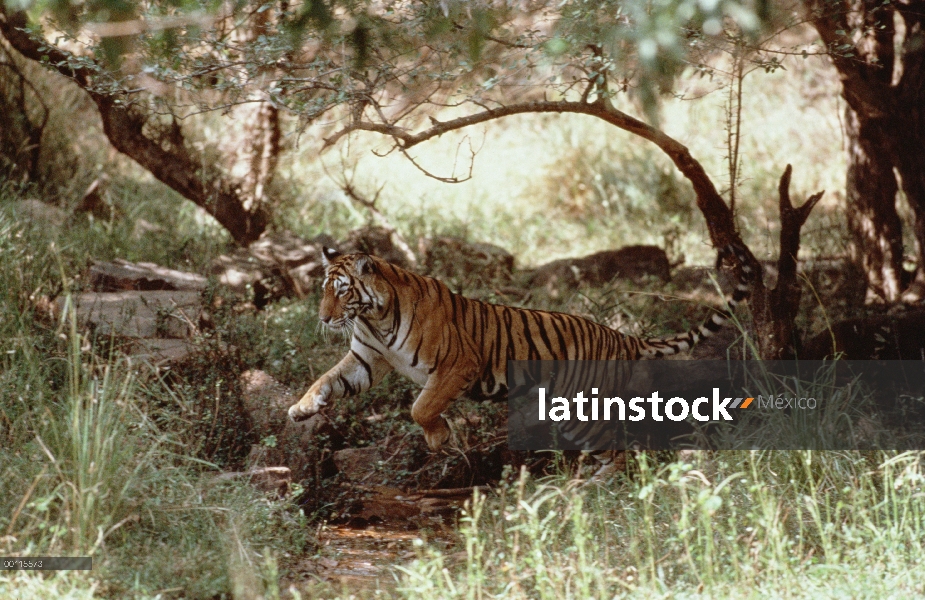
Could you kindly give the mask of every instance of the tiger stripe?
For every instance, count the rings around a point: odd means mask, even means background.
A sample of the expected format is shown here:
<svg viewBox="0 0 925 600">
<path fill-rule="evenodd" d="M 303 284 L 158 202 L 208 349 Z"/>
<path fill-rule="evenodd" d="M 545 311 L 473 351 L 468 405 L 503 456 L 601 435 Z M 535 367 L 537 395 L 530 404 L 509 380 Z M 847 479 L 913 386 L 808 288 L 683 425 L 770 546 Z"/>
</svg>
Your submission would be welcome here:
<svg viewBox="0 0 925 600">
<path fill-rule="evenodd" d="M 398 371 L 423 387 L 412 407 L 412 418 L 422 427 L 429 447 L 437 450 L 451 434 L 442 414 L 452 401 L 464 396 L 477 400 L 505 398 L 508 392 L 507 367 L 508 360 L 630 360 L 661 357 L 690 350 L 697 342 L 716 333 L 728 320 L 736 305 L 748 297 L 751 272 L 743 253 L 731 246 L 723 251 L 738 258 L 740 279 L 728 302 L 728 309 L 717 310 L 705 322 L 685 333 L 664 337 L 642 338 L 626 335 L 584 318 L 567 314 L 493 304 L 457 295 L 438 279 L 417 275 L 368 254 L 340 254 L 331 248 L 322 251 L 326 270 L 319 316 L 325 327 L 352 333 L 350 352 L 333 368 L 319 378 L 289 411 L 292 420 L 304 420 L 317 412 L 330 401 L 354 395 L 375 386 L 389 371 Z"/>
</svg>

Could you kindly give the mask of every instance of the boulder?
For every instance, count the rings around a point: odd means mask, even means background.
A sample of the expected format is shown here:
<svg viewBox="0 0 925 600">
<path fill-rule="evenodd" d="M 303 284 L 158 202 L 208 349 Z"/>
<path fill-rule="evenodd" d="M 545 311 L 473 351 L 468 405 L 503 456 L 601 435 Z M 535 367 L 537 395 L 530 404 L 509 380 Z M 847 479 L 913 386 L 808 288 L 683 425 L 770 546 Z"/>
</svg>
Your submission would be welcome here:
<svg viewBox="0 0 925 600">
<path fill-rule="evenodd" d="M 251 469 L 244 472 L 233 472 L 223 473 L 214 478 L 218 482 L 239 479 L 246 480 L 259 490 L 282 497 L 288 492 L 292 479 L 292 471 L 286 466 L 272 466 Z"/>
<path fill-rule="evenodd" d="M 86 329 L 92 329 L 97 335 L 133 338 L 188 338 L 197 330 L 202 310 L 200 293 L 191 291 L 125 291 L 108 293 L 90 292 L 72 296 L 75 305 L 78 327 Z M 58 314 L 65 309 L 66 298 L 58 298 L 57 303 Z"/>
<path fill-rule="evenodd" d="M 343 253 L 364 253 L 376 256 L 405 269 L 413 269 L 416 265 L 412 263 L 413 255 L 409 257 L 408 253 L 402 251 L 395 243 L 395 234 L 384 227 L 370 226 L 351 231 L 343 242 L 336 246 Z"/>
<path fill-rule="evenodd" d="M 126 352 L 131 358 L 144 361 L 155 366 L 164 366 L 181 363 L 195 353 L 196 347 L 192 342 L 181 339 L 174 339 L 154 338 L 152 339 L 141 339 L 133 340 L 126 348 Z"/>
<path fill-rule="evenodd" d="M 248 370 L 240 375 L 239 380 L 241 385 L 243 405 L 249 416 L 257 436 L 260 440 L 271 435 L 280 436 L 289 421 L 287 410 L 297 399 L 294 392 L 265 372 L 260 370 Z"/>
<path fill-rule="evenodd" d="M 455 281 L 466 280 L 480 282 L 487 282 L 499 279 L 507 281 L 511 278 L 515 264 L 515 259 L 513 255 L 501 247 L 486 243 L 472 243 L 456 237 L 441 236 L 434 238 L 421 238 L 418 242 L 418 252 L 423 257 L 422 268 L 425 273 L 439 279 Z"/>
<path fill-rule="evenodd" d="M 253 445 L 246 463 L 253 468 L 272 465 L 285 465 L 290 468 L 295 479 L 300 480 L 310 476 L 316 468 L 324 474 L 334 474 L 334 466 L 330 463 L 330 451 L 343 447 L 343 438 L 328 418 L 319 413 L 304 421 L 296 423 L 288 419 L 288 407 L 299 399 L 293 391 L 265 372 L 251 369 L 240 376 L 243 406 L 247 412 L 254 436 L 265 443 Z M 270 439 L 275 440 L 267 446 Z"/>
<path fill-rule="evenodd" d="M 534 287 L 546 287 L 552 289 L 563 287 L 575 287 L 579 285 L 601 286 L 616 278 L 627 279 L 637 279 L 647 276 L 654 276 L 664 281 L 670 280 L 670 264 L 664 250 L 655 246 L 638 245 L 625 247 L 618 250 L 605 250 L 582 258 L 557 260 L 538 267 L 530 278 L 530 285 Z"/>
<path fill-rule="evenodd" d="M 259 308 L 277 298 L 290 296 L 303 297 L 316 286 L 325 273 L 321 260 L 322 247 L 338 247 L 337 242 L 329 236 L 321 235 L 309 240 L 305 240 L 289 232 L 269 232 L 245 249 L 239 249 L 230 254 L 220 256 L 212 262 L 211 273 L 217 276 L 219 283 L 240 294 L 252 294 L 254 302 Z"/>
<path fill-rule="evenodd" d="M 863 270 L 857 265 L 848 259 L 837 258 L 831 259 L 820 258 L 800 261 L 800 272 L 806 275 L 809 283 L 821 296 L 829 299 L 828 301 L 845 308 L 857 308 L 864 305 L 867 292 L 867 281 Z"/>
<path fill-rule="evenodd" d="M 126 290 L 151 291 L 188 291 L 201 292 L 205 290 L 207 283 L 206 278 L 200 275 L 166 268 L 152 263 L 133 263 L 119 259 L 109 262 L 98 262 L 91 266 L 89 274 L 90 284 L 93 290 L 99 292 L 114 292 Z"/>
<path fill-rule="evenodd" d="M 13 211 L 19 220 L 57 227 L 63 226 L 67 221 L 69 216 L 67 212 L 56 206 L 42 202 L 36 199 L 25 199 L 13 203 Z"/>
<path fill-rule="evenodd" d="M 85 191 L 80 203 L 73 209 L 77 213 L 84 213 L 92 216 L 97 219 L 108 220 L 122 216 L 121 212 L 112 202 L 107 192 L 109 185 L 109 177 L 102 175 L 94 180 Z"/>
<path fill-rule="evenodd" d="M 182 362 L 197 350 L 191 338 L 207 325 L 209 318 L 202 305 L 201 292 L 206 288 L 206 279 L 199 275 L 165 268 L 152 263 L 132 263 L 121 259 L 110 262 L 98 262 L 91 267 L 88 278 L 94 291 L 59 298 L 46 308 L 41 300 L 35 302 L 40 314 L 58 318 L 68 308 L 69 299 L 73 306 L 79 328 L 102 338 L 112 337 L 123 352 L 130 357 L 160 367 Z"/>
<path fill-rule="evenodd" d="M 875 315 L 844 320 L 834 323 L 829 330 L 825 330 L 812 337 L 804 346 L 799 357 L 810 360 L 820 360 L 840 352 L 845 360 L 912 360 L 921 361 L 925 356 L 925 310 L 920 309 L 892 315 Z"/>
<path fill-rule="evenodd" d="M 408 492 L 390 486 L 365 486 L 353 484 L 351 489 L 365 493 L 357 499 L 349 513 L 348 522 L 355 526 L 376 523 L 400 523 L 411 525 L 418 521 L 422 524 L 432 522 L 433 517 L 451 517 L 459 512 L 467 500 L 471 499 L 476 488 L 484 494 L 488 491 L 487 486 L 481 486 L 446 489 L 437 489 Z"/>
<path fill-rule="evenodd" d="M 376 474 L 379 462 L 384 459 L 384 453 L 380 447 L 365 447 L 363 448 L 348 448 L 334 452 L 333 459 L 338 471 L 348 479 L 357 482 L 367 481 Z"/>
</svg>

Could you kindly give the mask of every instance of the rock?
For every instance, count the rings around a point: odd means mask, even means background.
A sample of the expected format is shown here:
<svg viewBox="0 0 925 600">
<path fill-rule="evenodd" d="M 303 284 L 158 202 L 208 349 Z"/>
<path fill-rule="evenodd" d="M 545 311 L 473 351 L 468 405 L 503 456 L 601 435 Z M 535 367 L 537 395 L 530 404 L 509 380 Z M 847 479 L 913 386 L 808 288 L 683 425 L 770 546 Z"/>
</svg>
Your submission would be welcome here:
<svg viewBox="0 0 925 600">
<path fill-rule="evenodd" d="M 289 466 L 296 481 L 312 475 L 317 468 L 324 475 L 333 475 L 336 469 L 330 459 L 330 451 L 343 447 L 343 437 L 327 417 L 319 413 L 304 421 L 296 423 L 288 419 L 288 407 L 299 399 L 294 392 L 263 371 L 251 369 L 240 376 L 244 408 L 247 412 L 255 437 L 260 440 L 275 440 L 270 447 L 264 443 L 253 445 L 246 463 L 252 467 L 280 464 Z"/>
<path fill-rule="evenodd" d="M 241 384 L 243 406 L 248 413 L 252 424 L 258 438 L 262 439 L 271 435 L 280 436 L 289 421 L 287 410 L 297 399 L 294 392 L 263 371 L 259 370 L 247 370 L 238 378 Z"/>
<path fill-rule="evenodd" d="M 452 280 L 476 280 L 480 282 L 486 282 L 498 279 L 509 280 L 514 270 L 515 260 L 514 256 L 501 247 L 485 243 L 471 243 L 459 238 L 443 236 L 435 238 L 421 238 L 418 242 L 418 252 L 423 257 L 422 268 L 425 273 L 439 279 Z"/>
<path fill-rule="evenodd" d="M 72 297 L 76 307 L 76 314 L 79 327 L 92 329 L 97 335 L 136 338 L 188 338 L 197 330 L 202 308 L 199 292 L 187 291 L 125 291 L 109 293 L 99 293 L 95 292 L 79 294 Z M 59 312 L 63 310 L 67 299 L 61 298 L 57 300 Z"/>
<path fill-rule="evenodd" d="M 332 423 L 321 413 L 314 415 L 306 421 L 294 422 L 288 418 L 288 408 L 298 400 L 298 396 L 290 389 L 262 370 L 248 370 L 240 376 L 244 405 L 256 433 L 261 439 L 271 435 L 278 436 L 280 442 L 292 441 L 301 446 L 309 446 L 323 436 L 335 440 L 340 437 Z"/>
<path fill-rule="evenodd" d="M 396 488 L 385 486 L 367 486 L 353 485 L 353 489 L 368 492 L 365 496 L 357 500 L 356 504 L 350 512 L 349 522 L 355 525 L 388 522 L 412 523 L 417 519 L 449 516 L 458 513 L 466 501 L 472 498 L 475 487 L 444 489 L 422 490 L 408 493 Z M 477 487 L 484 493 L 489 490 L 486 486 Z"/>
<path fill-rule="evenodd" d="M 563 287 L 574 287 L 582 284 L 596 286 L 605 284 L 616 278 L 631 279 L 638 279 L 644 276 L 655 276 L 665 281 L 670 280 L 670 264 L 664 250 L 654 246 L 637 245 L 624 247 L 618 250 L 606 250 L 582 258 L 557 260 L 538 267 L 530 278 L 530 285 L 536 287 L 546 287 L 552 289 Z"/>
<path fill-rule="evenodd" d="M 316 286 L 325 273 L 321 260 L 321 249 L 326 246 L 339 247 L 331 236 L 321 235 L 311 240 L 304 240 L 289 232 L 272 232 L 266 234 L 246 249 L 240 249 L 231 254 L 220 256 L 212 262 L 211 273 L 218 276 L 219 283 L 240 294 L 253 293 L 253 299 L 258 308 L 275 299 L 290 296 L 303 297 Z"/>
<path fill-rule="evenodd" d="M 195 353 L 196 347 L 193 343 L 180 339 L 169 339 L 156 338 L 135 340 L 127 347 L 127 352 L 133 359 L 145 361 L 159 367 L 181 363 Z"/>
<path fill-rule="evenodd" d="M 316 271 L 316 275 L 323 275 L 323 267 L 321 267 L 321 250 L 323 246 L 337 245 L 331 236 L 322 235 L 310 240 L 305 240 L 287 231 L 266 234 L 248 248 L 249 254 L 265 265 L 281 265 L 290 269 L 314 263 L 320 271 Z"/>
<path fill-rule="evenodd" d="M 288 492 L 292 479 L 292 474 L 290 468 L 283 466 L 274 466 L 270 467 L 257 468 L 244 472 L 235 472 L 223 473 L 215 478 L 216 481 L 227 481 L 237 479 L 246 479 L 253 485 L 260 490 L 266 493 L 271 493 L 282 497 Z"/>
<path fill-rule="evenodd" d="M 337 471 L 330 452 L 343 447 L 343 438 L 328 418 L 321 414 L 316 414 L 306 421 L 295 423 L 289 420 L 286 412 L 282 411 L 279 415 L 280 422 L 284 422 L 281 433 L 268 435 L 275 436 L 275 444 L 271 447 L 261 444 L 253 445 L 245 463 L 251 467 L 256 467 L 277 464 L 285 464 L 292 470 L 293 476 L 298 481 L 318 475 L 325 477 L 334 475 Z M 265 440 L 270 436 L 264 435 L 259 438 Z M 271 424 L 279 427 L 279 422 Z"/>
<path fill-rule="evenodd" d="M 115 292 L 125 290 L 156 291 L 161 290 L 201 292 L 206 289 L 207 283 L 206 278 L 200 275 L 166 268 L 152 263 L 133 263 L 119 259 L 112 262 L 97 262 L 90 269 L 89 276 L 92 289 L 98 292 Z"/>
<path fill-rule="evenodd" d="M 690 292 L 695 291 L 708 294 L 715 294 L 717 290 L 714 281 L 718 281 L 722 289 L 731 289 L 733 285 L 733 278 L 728 270 L 718 271 L 714 268 L 702 266 L 678 267 L 671 276 L 672 283 L 680 290 Z"/>
<path fill-rule="evenodd" d="M 806 275 L 810 284 L 821 296 L 829 299 L 828 301 L 842 306 L 846 308 L 855 308 L 863 306 L 867 292 L 867 281 L 863 270 L 849 259 L 814 259 L 800 262 L 800 272 Z"/>
<path fill-rule="evenodd" d="M 343 438 L 334 425 L 326 416 L 320 413 L 312 416 L 308 420 L 296 423 L 288 419 L 288 412 L 287 418 L 283 433 L 284 437 L 297 440 L 301 447 L 316 445 L 323 440 L 329 448 L 338 449 L 343 446 Z"/>
<path fill-rule="evenodd" d="M 324 274 L 321 252 L 324 247 L 332 247 L 342 252 L 363 252 L 373 254 L 403 267 L 412 266 L 407 256 L 393 242 L 393 237 L 387 229 L 380 227 L 369 227 L 353 230 L 342 244 L 327 235 L 320 235 L 310 240 L 302 239 L 289 232 L 269 232 L 246 249 L 240 249 L 230 254 L 220 256 L 212 262 L 211 273 L 217 275 L 219 283 L 239 294 L 252 294 L 253 303 L 259 308 L 281 297 L 304 297 L 319 286 Z"/>
<path fill-rule="evenodd" d="M 347 448 L 334 453 L 333 459 L 338 471 L 351 481 L 361 482 L 366 481 L 377 472 L 378 463 L 384 459 L 383 451 L 377 447 L 366 447 L 364 448 Z"/>
<path fill-rule="evenodd" d="M 688 358 L 695 360 L 724 360 L 728 358 L 734 360 L 746 360 L 744 344 L 741 339 L 743 334 L 734 323 L 726 323 L 718 332 L 696 344 L 690 354 L 679 354 L 669 358 L 676 358 L 680 360 Z M 749 336 L 754 334 L 748 331 Z"/>
<path fill-rule="evenodd" d="M 815 335 L 806 343 L 799 354 L 800 358 L 812 360 L 820 360 L 840 352 L 846 360 L 914 360 L 921 361 L 925 356 L 925 310 L 914 310 L 902 314 L 894 315 L 878 315 L 849 319 L 834 323 L 829 330 L 825 330 Z"/>
<path fill-rule="evenodd" d="M 407 254 L 397 247 L 394 241 L 394 234 L 384 227 L 370 226 L 351 231 L 343 242 L 337 247 L 341 252 L 348 253 L 358 252 L 374 255 L 400 267 L 407 269 L 413 269 L 414 265 Z"/>
<path fill-rule="evenodd" d="M 73 210 L 76 212 L 89 214 L 98 219 L 105 220 L 109 220 L 121 215 L 117 209 L 108 198 L 107 190 L 109 181 L 106 175 L 97 178 L 89 185 L 77 207 Z"/>
<path fill-rule="evenodd" d="M 164 227 L 150 222 L 144 219 L 140 218 L 134 224 L 132 235 L 132 239 L 137 240 L 142 239 L 145 235 L 152 234 L 160 234 L 165 231 Z"/>
<path fill-rule="evenodd" d="M 59 315 L 67 308 L 69 298 L 73 302 L 78 327 L 92 332 L 99 337 L 112 337 L 116 339 L 120 349 L 133 359 L 161 367 L 182 362 L 196 352 L 196 346 L 189 338 L 198 333 L 207 316 L 201 303 L 201 291 L 206 287 L 205 279 L 198 275 L 169 269 L 150 263 L 134 263 L 119 260 L 109 263 L 98 263 L 91 267 L 89 279 L 95 291 L 56 299 L 48 311 L 42 310 L 40 314 Z"/>
<path fill-rule="evenodd" d="M 365 524 L 387 522 L 402 522 L 411 518 L 420 516 L 422 512 L 421 507 L 416 503 L 380 495 L 369 498 L 365 498 L 359 501 L 359 506 L 352 511 L 350 522 L 357 524 L 361 523 Z"/>
</svg>

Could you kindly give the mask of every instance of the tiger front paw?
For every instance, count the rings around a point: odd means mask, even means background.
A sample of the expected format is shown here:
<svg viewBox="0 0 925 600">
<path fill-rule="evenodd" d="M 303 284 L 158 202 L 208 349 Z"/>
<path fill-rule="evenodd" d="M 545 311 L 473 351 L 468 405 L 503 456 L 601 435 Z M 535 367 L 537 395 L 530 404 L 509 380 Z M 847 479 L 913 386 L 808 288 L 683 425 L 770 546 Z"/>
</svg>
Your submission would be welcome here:
<svg viewBox="0 0 925 600">
<path fill-rule="evenodd" d="M 311 397 L 305 397 L 297 403 L 291 406 L 288 410 L 288 414 L 291 420 L 298 422 L 306 420 L 320 411 L 322 406 L 326 405 L 326 402 L 321 395 L 315 395 Z"/>
</svg>

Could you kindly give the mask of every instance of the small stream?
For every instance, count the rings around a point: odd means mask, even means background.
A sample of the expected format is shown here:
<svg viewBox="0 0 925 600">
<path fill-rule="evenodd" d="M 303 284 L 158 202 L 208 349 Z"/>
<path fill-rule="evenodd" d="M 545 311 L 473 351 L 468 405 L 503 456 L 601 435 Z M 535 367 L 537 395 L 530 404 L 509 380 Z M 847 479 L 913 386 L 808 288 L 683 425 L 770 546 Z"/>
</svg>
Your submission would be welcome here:
<svg viewBox="0 0 925 600">
<path fill-rule="evenodd" d="M 302 560 L 295 568 L 297 580 L 284 585 L 283 590 L 292 585 L 306 598 L 324 597 L 317 594 L 323 589 L 332 590 L 346 595 L 379 590 L 386 592 L 394 588 L 396 581 L 391 567 L 406 564 L 418 556 L 421 548 L 414 545 L 416 540 L 424 540 L 427 545 L 448 548 L 454 544 L 456 537 L 452 528 L 440 525 L 438 529 L 407 529 L 407 523 L 383 523 L 360 528 L 343 525 L 324 526 L 319 535 L 319 548 L 316 556 Z"/>
<path fill-rule="evenodd" d="M 426 490 L 407 492 L 395 488 L 381 487 L 364 489 L 352 512 L 352 523 L 322 525 L 317 534 L 318 545 L 312 556 L 303 556 L 290 565 L 291 580 L 283 582 L 282 589 L 289 589 L 290 585 L 306 598 L 327 598 L 339 595 L 367 597 L 376 595 L 377 591 L 387 595 L 396 588 L 396 574 L 393 567 L 408 564 L 422 553 L 424 545 L 451 552 L 459 539 L 455 528 L 457 511 L 473 493 L 473 488 Z M 451 560 L 460 559 L 460 554 L 451 554 Z"/>
<path fill-rule="evenodd" d="M 382 578 L 392 579 L 387 567 L 409 561 L 415 557 L 414 540 L 422 538 L 419 531 L 398 531 L 385 526 L 372 526 L 362 529 L 351 528 L 344 526 L 333 526 L 322 530 L 321 540 L 323 558 L 319 561 L 324 568 L 322 576 L 330 580 L 346 584 L 355 583 L 363 588 Z"/>
</svg>

